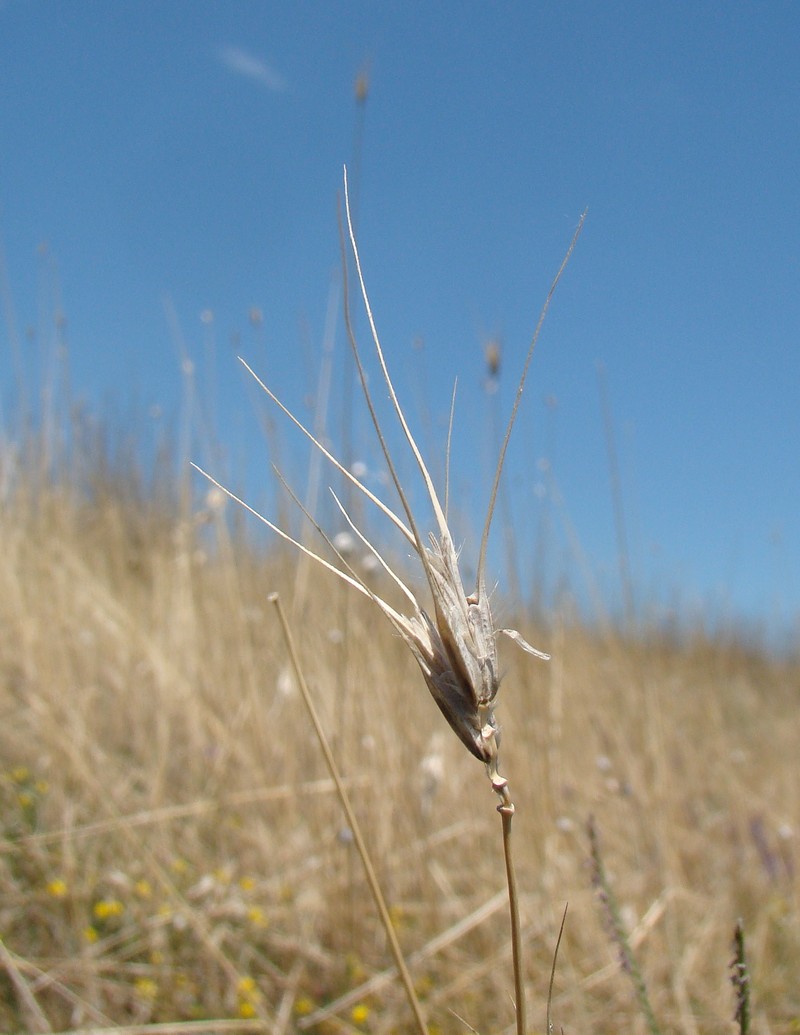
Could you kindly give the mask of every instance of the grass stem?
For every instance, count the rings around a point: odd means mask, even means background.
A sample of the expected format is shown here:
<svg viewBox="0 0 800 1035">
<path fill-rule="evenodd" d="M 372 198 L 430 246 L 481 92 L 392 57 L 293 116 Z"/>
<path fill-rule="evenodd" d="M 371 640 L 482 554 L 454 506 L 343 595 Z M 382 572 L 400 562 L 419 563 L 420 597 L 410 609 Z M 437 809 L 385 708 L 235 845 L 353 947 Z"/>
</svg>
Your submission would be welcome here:
<svg viewBox="0 0 800 1035">
<path fill-rule="evenodd" d="M 732 982 L 736 997 L 736 1005 L 735 1020 L 738 1025 L 740 1035 L 749 1035 L 750 1027 L 750 983 L 745 950 L 745 942 L 743 921 L 739 919 L 736 924 L 734 936 L 734 956 L 730 965 Z"/>
<path fill-rule="evenodd" d="M 497 807 L 502 820 L 502 833 L 510 912 L 512 947 L 513 965 L 515 985 L 516 1023 L 517 1035 L 526 1035 L 526 1005 L 522 956 L 522 944 L 518 897 L 511 842 L 512 822 L 515 808 L 505 787 L 504 801 Z"/>
<path fill-rule="evenodd" d="M 387 936 L 392 954 L 413 1013 L 418 1031 L 423 1035 L 427 1035 L 427 1028 L 421 1005 L 415 991 L 411 977 L 405 962 L 393 924 L 356 816 L 301 668 L 293 637 L 278 593 L 271 593 L 269 599 L 276 608 L 284 637 L 298 684 L 331 776 L 334 781 L 344 812 L 365 871 L 366 878 Z"/>
<path fill-rule="evenodd" d="M 593 817 L 590 816 L 587 826 L 589 838 L 594 885 L 605 914 L 610 936 L 619 951 L 621 968 L 630 976 L 637 1004 L 641 1012 L 650 1035 L 660 1035 L 660 1029 L 651 1005 L 644 979 L 635 956 L 625 929 L 616 899 L 613 894 L 600 851 L 599 838 Z"/>
</svg>

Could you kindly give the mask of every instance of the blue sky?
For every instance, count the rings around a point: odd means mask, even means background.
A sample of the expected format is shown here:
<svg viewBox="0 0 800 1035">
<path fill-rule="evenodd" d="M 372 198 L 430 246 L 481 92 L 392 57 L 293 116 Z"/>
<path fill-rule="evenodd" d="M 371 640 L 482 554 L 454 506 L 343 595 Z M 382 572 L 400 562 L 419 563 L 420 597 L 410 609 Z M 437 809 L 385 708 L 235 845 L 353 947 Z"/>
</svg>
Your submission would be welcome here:
<svg viewBox="0 0 800 1035">
<path fill-rule="evenodd" d="M 524 586 L 565 580 L 587 601 L 589 586 L 611 611 L 620 604 L 611 468 L 604 429 L 605 412 L 614 424 L 628 556 L 638 602 L 685 619 L 744 617 L 773 632 L 791 627 L 800 613 L 800 7 L 796 3 L 191 3 L 7 1 L 0 5 L 0 246 L 4 265 L 4 313 L 0 323 L 2 402 L 7 423 L 21 397 L 17 339 L 30 392 L 50 367 L 54 311 L 62 311 L 72 391 L 97 412 L 137 413 L 146 437 L 186 402 L 181 352 L 195 362 L 202 433 L 191 448 L 270 507 L 269 445 L 260 416 L 275 415 L 277 440 L 293 473 L 297 439 L 273 411 L 264 409 L 236 363 L 240 351 L 288 403 L 310 420 L 328 309 L 341 287 L 336 207 L 345 162 L 352 170 L 362 262 L 391 368 L 424 446 L 439 464 L 453 379 L 459 377 L 453 452 L 454 519 L 471 542 L 490 479 L 496 420 L 507 412 L 541 303 L 583 210 L 587 224 L 545 324 L 507 466 L 508 496 L 498 523 L 512 526 Z M 335 335 L 329 435 L 353 434 L 353 455 L 380 467 L 360 411 L 350 418 L 340 317 Z M 503 347 L 499 392 L 487 396 L 483 346 L 497 336 Z M 359 71 L 367 71 L 370 89 L 363 107 L 353 99 Z M 494 561 L 504 582 L 502 542 Z"/>
</svg>

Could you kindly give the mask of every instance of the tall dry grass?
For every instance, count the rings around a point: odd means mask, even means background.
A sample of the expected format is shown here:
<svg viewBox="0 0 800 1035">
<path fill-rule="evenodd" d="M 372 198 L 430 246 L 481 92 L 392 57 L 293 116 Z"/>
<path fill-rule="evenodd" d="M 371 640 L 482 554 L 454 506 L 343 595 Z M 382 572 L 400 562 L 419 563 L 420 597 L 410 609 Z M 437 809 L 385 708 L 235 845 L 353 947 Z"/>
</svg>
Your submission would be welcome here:
<svg viewBox="0 0 800 1035">
<path fill-rule="evenodd" d="M 291 599 L 298 564 L 294 555 L 260 552 L 237 530 L 214 495 L 196 510 L 100 454 L 84 456 L 56 476 L 40 474 L 36 445 L 4 451 L 0 519 L 0 1031 L 86 1031 L 404 1031 L 412 1023 L 346 827 L 300 700 L 267 594 L 276 589 Z M 510 653 L 498 718 L 507 730 L 503 761 L 515 789 L 517 858 L 531 1028 L 542 1032 L 553 951 L 565 901 L 569 911 L 555 975 L 551 1017 L 566 1032 L 643 1031 L 646 1024 L 594 885 L 586 821 L 594 819 L 608 881 L 662 1032 L 730 1032 L 736 1003 L 728 969 L 736 919 L 743 917 L 752 987 L 751 1031 L 785 1033 L 800 1027 L 798 668 L 723 637 L 674 640 L 657 632 L 627 639 L 555 616 L 549 632 L 520 628 L 554 653 L 550 666 L 533 666 Z M 514 1023 L 503 872 L 497 861 L 491 789 L 436 710 L 405 647 L 375 616 L 373 606 L 324 573 L 311 570 L 302 614 L 301 661 L 348 784 L 432 1031 L 465 1031 L 453 1011 L 482 1033 L 509 1031 Z"/>
</svg>

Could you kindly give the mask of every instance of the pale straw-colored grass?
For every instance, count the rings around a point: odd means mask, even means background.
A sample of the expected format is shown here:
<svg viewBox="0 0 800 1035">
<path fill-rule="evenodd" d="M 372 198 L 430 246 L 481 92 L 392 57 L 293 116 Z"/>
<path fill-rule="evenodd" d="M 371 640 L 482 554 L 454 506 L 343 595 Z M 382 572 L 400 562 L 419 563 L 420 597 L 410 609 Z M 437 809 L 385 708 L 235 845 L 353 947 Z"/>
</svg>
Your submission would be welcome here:
<svg viewBox="0 0 800 1035">
<path fill-rule="evenodd" d="M 0 751 L 3 830 L 0 845 L 0 936 L 13 962 L 14 978 L 0 974 L 0 1031 L 45 1029 L 16 987 L 23 981 L 52 1031 L 225 1019 L 228 1030 L 292 1031 L 329 1002 L 345 1027 L 370 1011 L 359 1027 L 377 1032 L 406 1029 L 408 1012 L 330 782 L 310 732 L 266 597 L 273 588 L 290 595 L 296 565 L 290 556 L 260 556 L 238 539 L 216 555 L 180 514 L 107 495 L 102 507 L 78 505 L 70 494 L 39 492 L 34 503 L 22 494 L 8 498 L 0 516 L 4 549 L 0 555 Z M 556 620 L 550 664 L 535 667 L 511 656 L 503 686 L 504 766 L 514 775 L 518 880 L 531 1030 L 542 1030 L 552 954 L 565 900 L 570 907 L 554 983 L 553 1019 L 567 1031 L 636 1030 L 639 1014 L 592 892 L 586 819 L 594 815 L 608 874 L 662 1030 L 728 1033 L 735 1005 L 727 973 L 734 921 L 743 916 L 752 980 L 752 1031 L 789 1032 L 798 1014 L 798 785 L 795 718 L 800 670 L 722 638 L 681 643 L 659 639 L 628 641 Z M 329 732 L 429 1022 L 441 1031 L 464 1031 L 448 1011 L 454 1009 L 480 1031 L 502 1031 L 514 1024 L 504 881 L 497 869 L 493 816 L 475 783 L 475 762 L 442 722 L 433 701 L 419 691 L 418 667 L 399 638 L 376 636 L 372 601 L 344 591 L 322 571 L 311 578 L 299 655 Z M 339 632 L 347 622 L 350 638 L 344 693 Z M 122 904 L 120 915 L 95 915 L 100 902 Z M 207 515 L 225 542 L 224 516 L 217 508 Z"/>
<path fill-rule="evenodd" d="M 257 549 L 214 494 L 194 513 L 107 457 L 95 441 L 70 469 L 37 462 L 36 444 L 0 455 L 0 942 L 0 1031 L 254 1032 L 408 1031 L 408 1009 L 337 798 L 309 725 L 267 595 L 294 594 L 296 555 Z M 566 601 L 553 611 L 547 665 L 510 651 L 502 687 L 503 770 L 513 775 L 520 923 L 530 1031 L 544 1030 L 553 951 L 566 900 L 569 910 L 553 984 L 551 1020 L 566 1032 L 642 1031 L 644 1022 L 593 890 L 587 822 L 592 815 L 602 849 L 604 872 L 661 1031 L 727 1033 L 737 1005 L 728 970 L 735 921 L 743 918 L 750 982 L 751 1031 L 791 1033 L 800 1019 L 800 847 L 796 717 L 800 667 L 727 635 L 670 638 L 656 630 L 625 638 L 608 625 L 576 622 Z M 375 601 L 324 570 L 312 570 L 304 597 L 299 658 L 361 827 L 431 1031 L 464 1032 L 452 1010 L 480 1032 L 509 1032 L 515 1024 L 504 875 L 498 866 L 495 824 L 473 757 L 445 725 L 404 640 L 375 626 Z M 410 601 L 385 571 L 370 580 L 371 590 L 399 613 Z M 542 635 L 519 613 L 514 622 L 534 643 Z M 85 471 L 97 472 L 88 494 Z"/>
</svg>

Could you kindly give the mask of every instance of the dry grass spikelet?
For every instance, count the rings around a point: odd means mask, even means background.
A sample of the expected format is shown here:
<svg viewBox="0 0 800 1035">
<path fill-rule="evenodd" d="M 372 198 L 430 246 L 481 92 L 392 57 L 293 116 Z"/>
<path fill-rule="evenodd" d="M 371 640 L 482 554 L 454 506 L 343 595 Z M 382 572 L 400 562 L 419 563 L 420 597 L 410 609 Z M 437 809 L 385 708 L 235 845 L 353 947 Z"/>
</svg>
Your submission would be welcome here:
<svg viewBox="0 0 800 1035">
<path fill-rule="evenodd" d="M 575 245 L 583 223 L 582 219 L 547 297 L 530 346 L 499 457 L 482 536 L 475 589 L 469 594 L 465 591 L 445 509 L 398 400 L 376 328 L 364 280 L 352 222 L 345 169 L 344 184 L 346 226 L 362 298 L 383 380 L 404 436 L 423 479 L 438 529 L 425 539 L 411 509 L 376 412 L 352 324 L 345 285 L 345 315 L 347 331 L 365 399 L 393 483 L 398 494 L 406 520 L 394 512 L 348 469 L 288 410 L 245 361 L 241 361 L 270 398 L 342 474 L 395 525 L 420 560 L 432 598 L 432 617 L 407 585 L 353 521 L 334 492 L 334 498 L 349 526 L 410 603 L 409 614 L 401 613 L 368 586 L 309 513 L 304 511 L 336 556 L 340 566 L 332 564 L 233 496 L 273 531 L 375 602 L 406 642 L 419 665 L 427 687 L 446 720 L 470 752 L 486 764 L 495 789 L 501 794 L 505 784 L 497 772 L 498 728 L 493 711 L 500 683 L 496 641 L 501 633 L 508 636 L 527 652 L 546 661 L 550 656 L 528 644 L 516 630 L 495 628 L 485 578 L 486 549 L 504 458 L 534 348 L 552 295 Z M 200 472 L 219 485 L 209 474 Z"/>
</svg>

